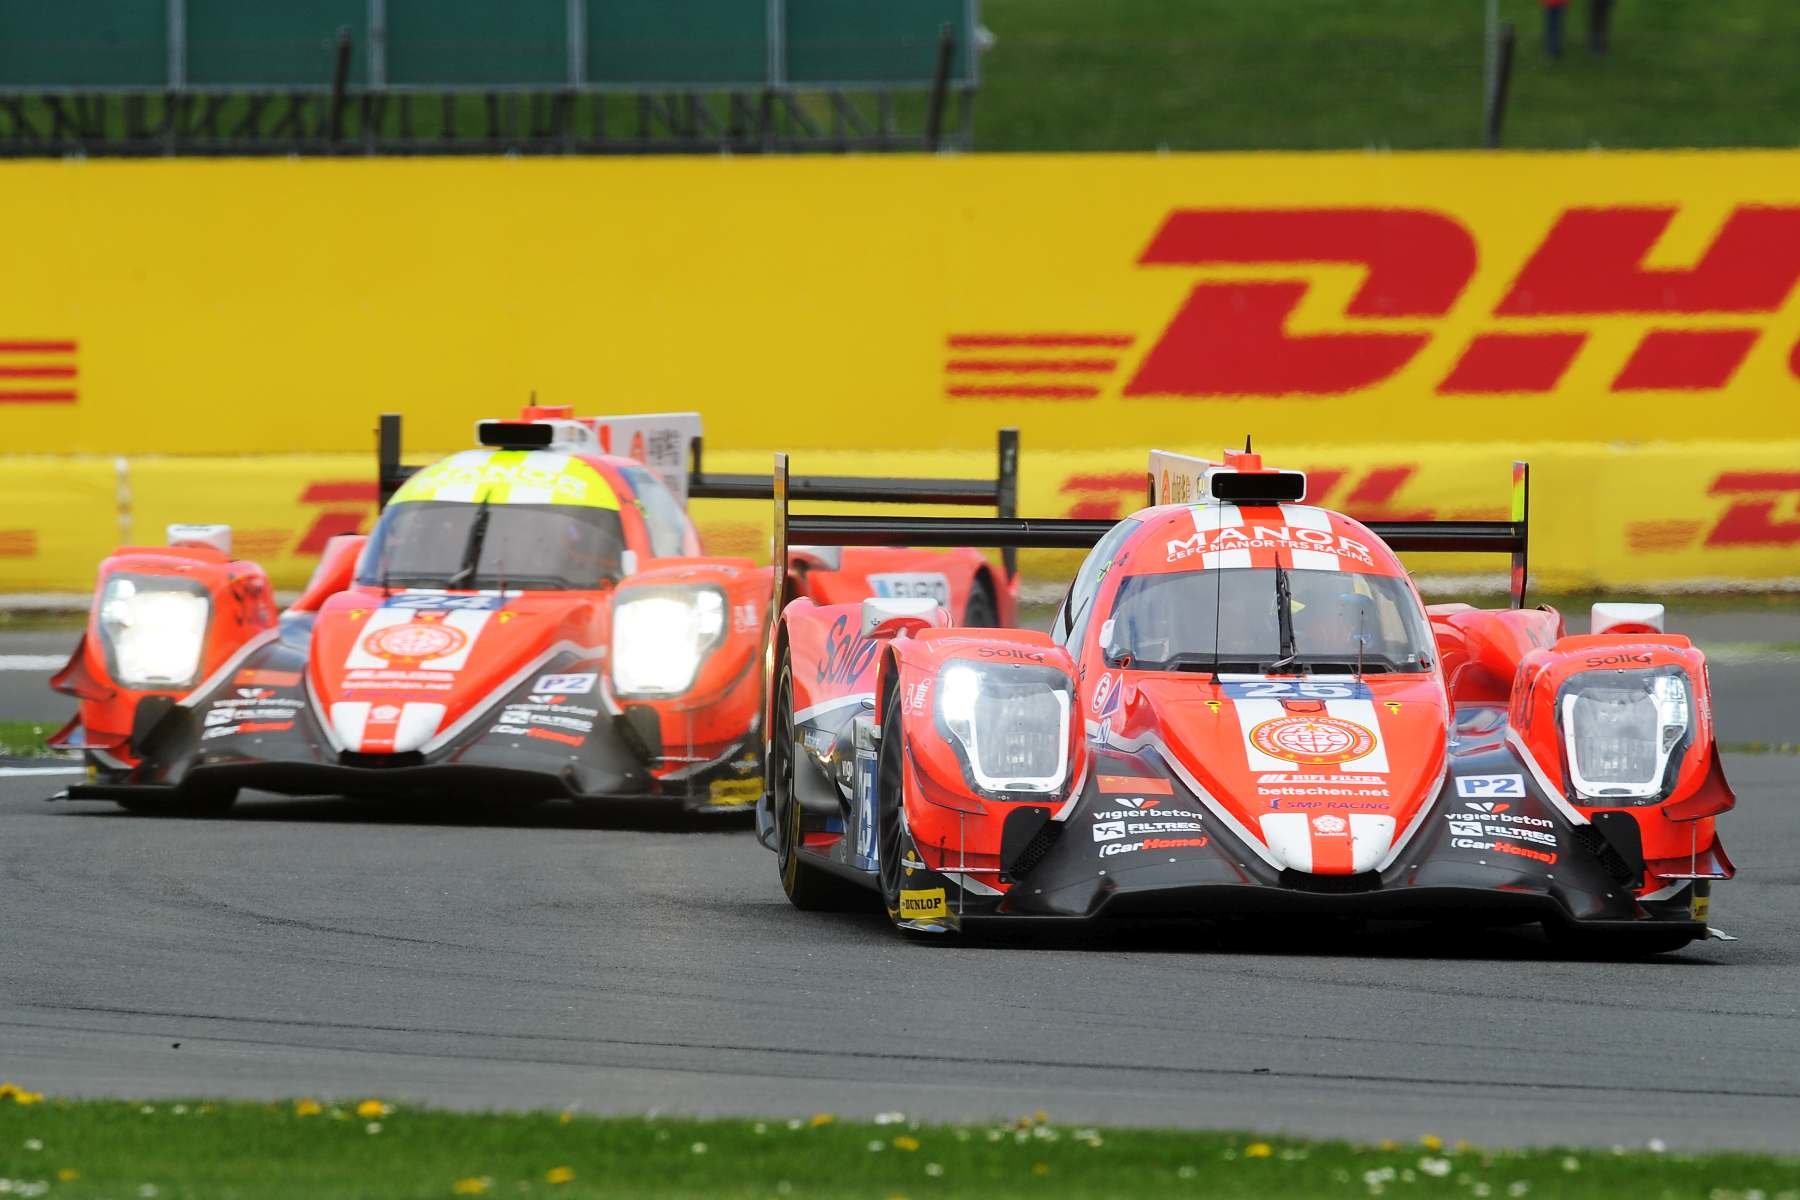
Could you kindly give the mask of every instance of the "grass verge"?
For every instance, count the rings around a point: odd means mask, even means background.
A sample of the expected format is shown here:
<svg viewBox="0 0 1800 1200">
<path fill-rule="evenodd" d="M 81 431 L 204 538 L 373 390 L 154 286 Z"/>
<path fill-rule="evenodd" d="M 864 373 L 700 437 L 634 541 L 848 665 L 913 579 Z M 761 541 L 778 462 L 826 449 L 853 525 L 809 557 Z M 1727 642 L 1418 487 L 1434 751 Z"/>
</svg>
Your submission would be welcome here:
<svg viewBox="0 0 1800 1200">
<path fill-rule="evenodd" d="M 1640 1196 L 1800 1200 L 1800 1160 L 1741 1154 L 1684 1155 L 1659 1150 L 1491 1150 L 1443 1143 L 1430 1135 L 1373 1146 L 1237 1134 L 1073 1127 L 1031 1117 L 1000 1125 L 924 1125 L 895 1114 L 870 1122 L 839 1121 L 827 1114 L 796 1120 L 603 1119 L 552 1113 L 506 1115 L 461 1114 L 391 1106 L 378 1101 L 254 1103 L 35 1100 L 21 1103 L 0 1101 L 0 1191 L 22 1196 L 215 1197 L 437 1197 L 467 1195 L 722 1197 L 1135 1197 L 1516 1197 Z"/>
<path fill-rule="evenodd" d="M 15 721 L 0 721 L 0 758 L 31 758 L 56 757 L 61 756 L 47 746 L 46 739 L 60 727 L 58 722 Z"/>
<path fill-rule="evenodd" d="M 1388 146 L 1397 149 L 1459 148 L 1481 145 L 1485 4 L 1399 0 L 1284 0 L 1281 4 L 1196 0 L 983 0 L 980 13 L 998 40 L 982 62 L 983 82 L 976 104 L 976 145 L 986 150 L 1301 149 Z M 1509 147 L 1554 149 L 1741 145 L 1792 146 L 1800 82 L 1788 50 L 1800 28 L 1800 7 L 1789 0 L 1710 0 L 1705 5 L 1627 0 L 1616 4 L 1608 53 L 1594 54 L 1587 48 L 1587 4 L 1568 5 L 1567 49 L 1560 60 L 1549 59 L 1543 43 L 1545 15 L 1539 0 L 1498 0 L 1500 18 L 1515 25 L 1519 38 L 1504 134 Z"/>
</svg>

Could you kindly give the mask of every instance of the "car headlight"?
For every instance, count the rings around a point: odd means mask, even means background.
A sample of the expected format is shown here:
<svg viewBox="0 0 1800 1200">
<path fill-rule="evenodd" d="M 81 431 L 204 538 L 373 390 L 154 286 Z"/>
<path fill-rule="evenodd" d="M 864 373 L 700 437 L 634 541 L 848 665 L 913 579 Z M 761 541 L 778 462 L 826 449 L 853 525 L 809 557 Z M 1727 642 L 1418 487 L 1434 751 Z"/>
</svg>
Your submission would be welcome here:
<svg viewBox="0 0 1800 1200">
<path fill-rule="evenodd" d="M 621 695 L 668 695 L 682 693 L 692 686 L 702 662 L 724 639 L 726 607 L 724 595 L 713 588 L 656 590 L 636 589 L 619 592 L 613 607 L 611 672 L 615 691 Z"/>
<path fill-rule="evenodd" d="M 1581 798 L 1625 805 L 1655 803 L 1667 795 L 1669 763 L 1677 748 L 1686 744 L 1693 716 L 1686 673 L 1667 668 L 1659 670 L 1625 670 L 1577 675 L 1566 684 L 1560 699 L 1560 716 L 1573 787 Z"/>
<path fill-rule="evenodd" d="M 200 583 L 179 578 L 114 575 L 108 580 L 101 598 L 98 624 L 114 681 L 132 689 L 183 690 L 196 683 L 210 615 L 210 596 Z"/>
<path fill-rule="evenodd" d="M 1017 666 L 977 666 L 960 662 L 945 666 L 938 680 L 938 713 L 949 742 L 959 750 L 968 780 L 981 792 L 999 795 L 1056 793 L 1064 783 L 1068 772 L 1071 699 L 1067 678 L 1053 668 Z"/>
</svg>

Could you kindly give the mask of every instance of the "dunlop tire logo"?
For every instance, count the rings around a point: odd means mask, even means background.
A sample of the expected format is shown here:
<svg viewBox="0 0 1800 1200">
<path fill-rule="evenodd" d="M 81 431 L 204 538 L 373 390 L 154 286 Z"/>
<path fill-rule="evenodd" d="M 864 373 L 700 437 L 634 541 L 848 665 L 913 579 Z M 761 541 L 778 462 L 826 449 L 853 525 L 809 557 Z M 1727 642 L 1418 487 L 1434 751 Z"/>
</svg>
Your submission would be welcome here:
<svg viewBox="0 0 1800 1200">
<path fill-rule="evenodd" d="M 948 915 L 948 910 L 945 889 L 941 888 L 914 890 L 900 890 L 898 916 L 904 920 L 941 919 Z"/>
</svg>

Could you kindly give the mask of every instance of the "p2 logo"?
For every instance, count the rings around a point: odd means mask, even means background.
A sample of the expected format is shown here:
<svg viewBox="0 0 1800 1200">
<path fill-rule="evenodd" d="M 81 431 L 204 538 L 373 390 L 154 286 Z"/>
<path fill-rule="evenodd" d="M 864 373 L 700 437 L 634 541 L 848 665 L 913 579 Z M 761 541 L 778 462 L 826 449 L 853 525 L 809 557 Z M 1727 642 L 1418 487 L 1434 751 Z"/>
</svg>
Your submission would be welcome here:
<svg viewBox="0 0 1800 1200">
<path fill-rule="evenodd" d="M 1466 798 L 1484 798 L 1505 797 L 1522 798 L 1526 795 L 1523 778 L 1520 774 L 1462 776 L 1456 777 L 1457 795 Z"/>
</svg>

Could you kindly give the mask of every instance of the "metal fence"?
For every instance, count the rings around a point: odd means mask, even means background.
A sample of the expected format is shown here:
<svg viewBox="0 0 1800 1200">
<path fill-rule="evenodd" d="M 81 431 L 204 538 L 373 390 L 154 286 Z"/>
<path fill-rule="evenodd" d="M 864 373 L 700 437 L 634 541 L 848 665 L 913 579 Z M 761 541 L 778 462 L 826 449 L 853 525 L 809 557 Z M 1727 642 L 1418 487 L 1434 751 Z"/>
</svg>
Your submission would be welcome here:
<svg viewBox="0 0 1800 1200">
<path fill-rule="evenodd" d="M 977 0 L 369 0 L 62 0 L 0 0 L 0 154 L 124 153 L 585 152 L 712 149 L 903 148 L 967 142 L 977 80 Z"/>
</svg>

